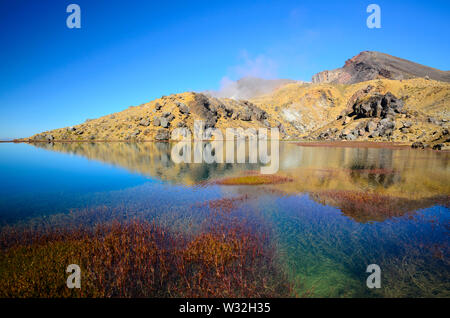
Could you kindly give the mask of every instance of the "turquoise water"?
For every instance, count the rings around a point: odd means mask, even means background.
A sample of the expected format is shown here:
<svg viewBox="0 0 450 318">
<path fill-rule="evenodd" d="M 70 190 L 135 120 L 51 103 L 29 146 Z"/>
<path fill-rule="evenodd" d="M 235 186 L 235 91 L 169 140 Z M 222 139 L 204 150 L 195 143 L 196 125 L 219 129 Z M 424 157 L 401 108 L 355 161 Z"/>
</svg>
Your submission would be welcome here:
<svg viewBox="0 0 450 318">
<path fill-rule="evenodd" d="M 141 217 L 157 221 L 181 231 L 198 231 L 209 208 L 205 203 L 225 198 L 245 198 L 236 201 L 230 213 L 235 217 L 252 218 L 261 224 L 261 231 L 267 231 L 276 247 L 279 262 L 295 286 L 296 296 L 343 297 L 393 297 L 450 296 L 449 236 L 450 212 L 449 208 L 450 182 L 449 154 L 440 152 L 381 148 L 304 147 L 291 143 L 282 143 L 280 149 L 280 175 L 293 179 L 286 184 L 253 186 L 220 186 L 213 181 L 230 176 L 243 176 L 244 172 L 258 170 L 258 164 L 176 164 L 170 160 L 171 143 L 112 143 L 22 144 L 2 143 L 0 147 L 0 226 L 16 226 L 48 220 L 65 220 L 65 216 L 100 207 L 109 212 L 98 216 L 98 222 L 114 218 Z M 366 267 L 370 264 L 378 264 L 382 271 L 382 289 L 369 289 L 366 285 Z"/>
</svg>

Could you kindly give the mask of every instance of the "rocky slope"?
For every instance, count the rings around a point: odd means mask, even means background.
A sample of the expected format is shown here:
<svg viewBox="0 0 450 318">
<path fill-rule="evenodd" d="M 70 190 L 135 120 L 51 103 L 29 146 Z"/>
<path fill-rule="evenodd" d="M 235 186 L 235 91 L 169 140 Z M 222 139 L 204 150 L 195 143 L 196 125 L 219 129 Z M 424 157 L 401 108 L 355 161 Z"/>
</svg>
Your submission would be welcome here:
<svg viewBox="0 0 450 318">
<path fill-rule="evenodd" d="M 415 78 L 406 80 L 378 79 L 351 84 L 288 82 L 274 90 L 266 87 L 270 93 L 245 100 L 213 97 L 209 94 L 191 92 L 166 96 L 120 112 L 87 121 L 81 124 L 45 132 L 20 140 L 32 142 L 77 141 L 127 141 L 168 140 L 173 129 L 179 127 L 188 127 L 192 131 L 195 120 L 203 120 L 205 128 L 212 127 L 222 129 L 230 127 L 240 128 L 278 127 L 282 139 L 331 140 L 390 141 L 412 144 L 419 148 L 429 146 L 438 149 L 444 149 L 449 147 L 450 83 L 423 78 Z M 365 51 L 358 56 L 366 55 Z"/>
<path fill-rule="evenodd" d="M 375 80 L 348 85 L 334 84 L 289 84 L 271 94 L 251 99 L 253 103 L 275 117 L 286 127 L 295 127 L 297 133 L 295 137 L 310 140 L 349 140 L 372 141 L 391 141 L 407 143 L 421 142 L 425 145 L 441 147 L 450 141 L 448 135 L 450 111 L 450 84 L 436 81 L 417 78 L 409 80 Z"/>
<path fill-rule="evenodd" d="M 120 141 L 168 140 L 173 129 L 180 127 L 186 127 L 193 131 L 194 121 L 202 121 L 205 129 L 212 127 L 221 129 L 228 128 L 242 128 L 279 127 L 283 137 L 296 133 L 293 128 L 284 129 L 283 124 L 261 108 L 246 100 L 222 99 L 212 97 L 202 93 L 188 92 L 166 96 L 138 106 L 133 106 L 121 112 L 86 121 L 78 125 L 53 130 L 38 134 L 23 140 L 34 142 L 44 141 L 48 142 L 59 141 Z"/>
<path fill-rule="evenodd" d="M 378 52 L 365 51 L 346 61 L 344 67 L 329 71 L 324 71 L 314 75 L 312 78 L 312 83 L 327 83 L 352 84 L 377 79 L 390 79 L 401 80 L 422 77 L 427 77 L 434 80 L 441 81 L 450 82 L 450 72 L 439 70 L 386 54 Z"/>
</svg>

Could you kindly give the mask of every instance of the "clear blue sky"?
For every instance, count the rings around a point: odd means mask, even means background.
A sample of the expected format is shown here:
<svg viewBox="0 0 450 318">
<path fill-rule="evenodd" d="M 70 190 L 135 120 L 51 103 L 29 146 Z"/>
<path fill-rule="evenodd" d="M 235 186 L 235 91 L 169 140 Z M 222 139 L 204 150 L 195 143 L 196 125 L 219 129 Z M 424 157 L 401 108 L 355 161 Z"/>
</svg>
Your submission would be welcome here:
<svg viewBox="0 0 450 318">
<path fill-rule="evenodd" d="M 345 60 L 364 50 L 380 51 L 444 70 L 450 70 L 450 1 L 379 1 L 317 1 L 300 0 L 294 1 L 233 1 L 177 1 L 27 0 L 0 0 L 0 138 L 24 137 L 45 130 L 81 123 L 87 118 L 94 118 L 176 92 L 218 89 L 223 78 L 237 79 L 242 76 L 251 75 L 309 80 L 314 73 L 342 66 Z M 380 4 L 382 12 L 382 29 L 368 29 L 366 25 L 366 7 L 372 3 Z M 68 29 L 66 25 L 66 8 L 71 2 L 81 6 L 82 29 Z"/>
</svg>

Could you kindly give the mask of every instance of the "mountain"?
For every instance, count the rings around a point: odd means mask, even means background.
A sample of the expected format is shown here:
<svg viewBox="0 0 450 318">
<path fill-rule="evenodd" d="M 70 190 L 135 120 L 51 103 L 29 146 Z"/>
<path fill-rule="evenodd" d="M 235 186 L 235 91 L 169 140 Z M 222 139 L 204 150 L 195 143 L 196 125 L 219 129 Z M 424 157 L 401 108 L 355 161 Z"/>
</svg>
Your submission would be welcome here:
<svg viewBox="0 0 450 318">
<path fill-rule="evenodd" d="M 93 119 L 77 125 L 44 132 L 16 141 L 37 142 L 78 141 L 135 141 L 168 140 L 173 129 L 180 127 L 194 128 L 194 121 L 202 120 L 205 128 L 243 128 L 278 127 L 282 139 L 313 140 L 388 141 L 447 149 L 450 144 L 449 126 L 450 114 L 450 83 L 431 79 L 446 73 L 380 53 L 364 52 L 349 60 L 341 70 L 333 71 L 334 80 L 317 78 L 314 84 L 289 80 L 272 80 L 245 78 L 233 83 L 229 91 L 199 93 L 189 92 L 162 97 L 138 106 L 132 106 L 120 112 Z M 385 78 L 378 73 L 388 74 L 380 69 L 389 71 L 390 76 L 402 77 L 402 80 Z M 405 79 L 419 73 L 426 70 L 429 77 Z M 247 99 L 236 99 L 246 95 Z M 372 77 L 376 79 L 363 80 Z"/>
<path fill-rule="evenodd" d="M 422 78 L 416 78 L 402 81 L 382 79 L 357 83 L 349 85 L 325 83 L 315 84 L 289 84 L 270 94 L 250 99 L 253 104 L 263 109 L 286 127 L 294 127 L 297 133 L 296 138 L 311 140 L 335 141 L 339 140 L 354 141 L 391 141 L 409 144 L 420 142 L 426 145 L 440 147 L 447 147 L 450 140 L 449 130 L 450 110 L 450 83 L 429 80 Z"/>
<path fill-rule="evenodd" d="M 422 65 L 403 59 L 379 52 L 364 51 L 345 62 L 345 65 L 341 68 L 329 71 L 325 71 L 315 74 L 312 78 L 312 83 L 323 83 L 352 84 L 377 79 L 390 79 L 399 80 L 410 79 L 420 77 L 427 77 L 431 79 L 439 81 L 450 82 L 450 71 L 443 71 Z"/>
<path fill-rule="evenodd" d="M 280 127 L 284 136 L 295 134 L 294 128 L 289 128 L 285 131 L 280 122 L 261 108 L 246 100 L 238 100 L 226 98 L 216 98 L 203 93 L 187 92 L 163 97 L 137 106 L 132 106 L 122 111 L 95 119 L 87 119 L 84 123 L 77 125 L 44 132 L 22 140 L 36 142 L 43 141 L 47 142 L 58 141 L 120 141 L 165 140 L 169 139 L 171 131 L 176 128 L 186 127 L 193 131 L 195 121 L 202 121 L 205 128 L 217 128 L 222 129 L 230 127 L 239 128 Z"/>
</svg>

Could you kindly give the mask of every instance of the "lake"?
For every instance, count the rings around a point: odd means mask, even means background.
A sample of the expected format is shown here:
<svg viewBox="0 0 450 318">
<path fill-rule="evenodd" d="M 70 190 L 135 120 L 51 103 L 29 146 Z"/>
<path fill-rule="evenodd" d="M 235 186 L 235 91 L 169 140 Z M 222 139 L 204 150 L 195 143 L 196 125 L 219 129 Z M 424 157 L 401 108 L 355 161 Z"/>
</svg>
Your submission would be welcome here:
<svg viewBox="0 0 450 318">
<path fill-rule="evenodd" d="M 450 153 L 390 146 L 373 148 L 349 146 L 309 145 L 287 142 L 280 142 L 280 167 L 273 182 L 248 183 L 247 180 L 258 180 L 260 164 L 174 163 L 171 159 L 172 143 L 72 143 L 0 144 L 0 217 L 1 235 L 0 282 L 1 296 L 100 297 L 106 296 L 183 297 L 211 296 L 266 297 L 288 296 L 303 297 L 450 297 L 449 233 L 450 229 Z M 65 267 L 71 263 L 80 264 L 84 274 L 81 292 L 65 289 L 66 278 Z M 381 288 L 367 288 L 366 281 L 370 274 L 365 271 L 370 264 L 377 264 L 381 270 Z"/>
</svg>

